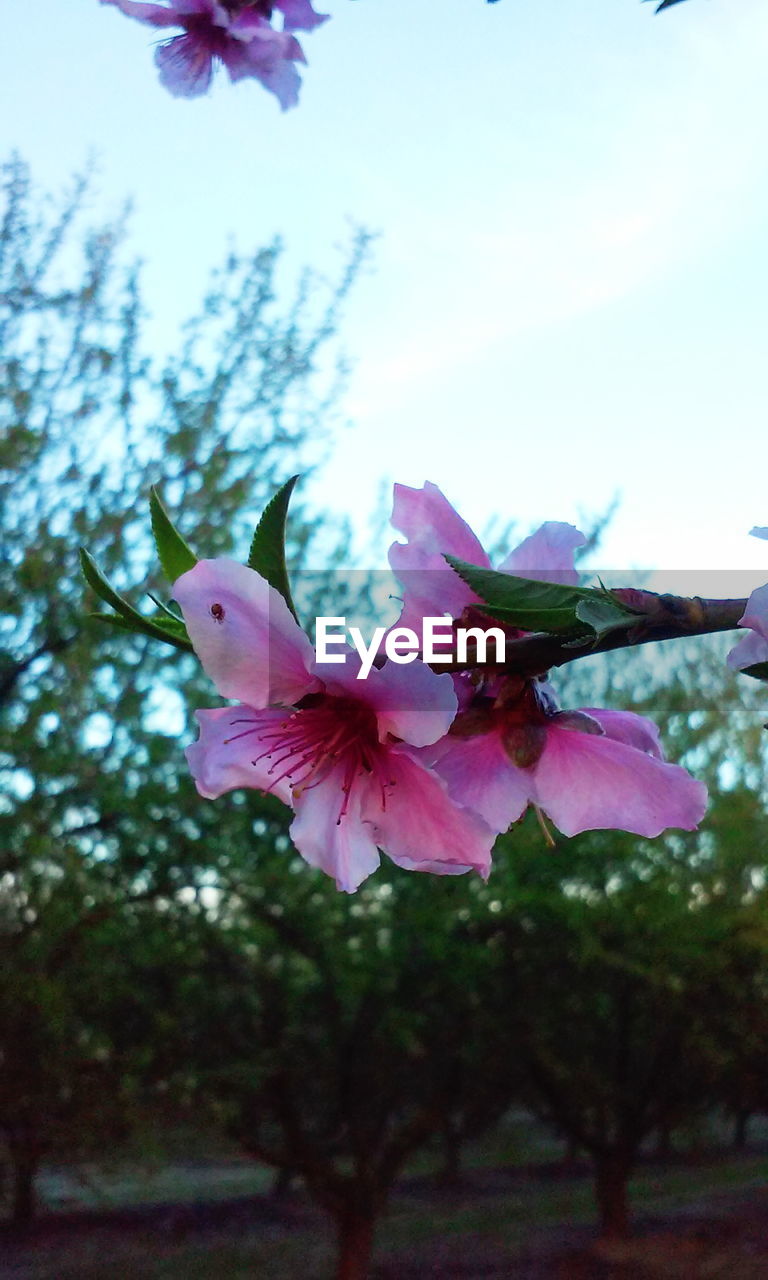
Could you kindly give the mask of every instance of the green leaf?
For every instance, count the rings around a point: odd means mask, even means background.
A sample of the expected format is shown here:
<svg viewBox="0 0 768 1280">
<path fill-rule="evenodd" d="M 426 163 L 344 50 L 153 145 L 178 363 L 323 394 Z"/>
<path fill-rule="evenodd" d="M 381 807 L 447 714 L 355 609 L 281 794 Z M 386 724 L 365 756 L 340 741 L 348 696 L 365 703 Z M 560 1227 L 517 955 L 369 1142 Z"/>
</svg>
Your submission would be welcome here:
<svg viewBox="0 0 768 1280">
<path fill-rule="evenodd" d="M 177 531 L 166 511 L 156 487 L 152 486 L 150 490 L 150 506 L 152 530 L 160 562 L 166 578 L 172 583 L 185 572 L 194 567 L 197 562 L 197 558 L 186 542 Z"/>
<path fill-rule="evenodd" d="M 604 597 L 581 600 L 576 607 L 577 618 L 591 628 L 599 638 L 613 631 L 628 629 L 636 623 L 637 615 L 629 612 L 610 599 Z"/>
<path fill-rule="evenodd" d="M 177 632 L 169 626 L 166 633 L 159 637 L 154 627 L 156 627 L 161 631 L 166 632 L 163 622 L 157 621 L 151 631 L 143 625 L 139 625 L 133 620 L 117 614 L 110 614 L 91 612 L 86 616 L 93 620 L 111 625 L 120 629 L 137 634 L 149 634 L 155 639 L 161 639 L 166 643 L 187 652 L 193 652 L 191 643 L 185 636 Z"/>
<path fill-rule="evenodd" d="M 191 651 L 192 647 L 186 636 L 186 631 L 182 634 L 174 625 L 163 618 L 151 619 L 137 610 L 114 589 L 86 549 L 81 547 L 80 552 L 81 567 L 84 577 L 96 594 L 113 608 L 123 623 L 115 623 L 136 632 L 142 633 Z M 102 618 L 112 618 L 112 615 L 95 615 Z"/>
<path fill-rule="evenodd" d="M 741 669 L 741 674 L 747 675 L 761 681 L 768 682 L 768 662 L 761 662 L 763 663 L 754 664 L 748 667 Z"/>
<path fill-rule="evenodd" d="M 490 617 L 509 626 L 528 632 L 543 632 L 559 635 L 584 634 L 585 628 L 579 621 L 575 609 L 539 608 L 527 608 L 521 604 L 518 608 L 508 609 L 487 606 L 487 612 Z"/>
<path fill-rule="evenodd" d="M 251 544 L 247 564 L 269 582 L 284 598 L 294 617 L 298 619 L 292 598 L 285 556 L 285 529 L 288 507 L 294 487 L 299 477 L 295 475 L 280 488 L 267 505 L 256 528 Z"/>
<path fill-rule="evenodd" d="M 527 631 L 540 631 L 552 634 L 582 634 L 587 630 L 599 636 L 619 626 L 631 627 L 636 615 L 620 603 L 604 588 L 584 588 L 540 581 L 474 566 L 446 555 L 447 562 L 487 605 L 489 614 L 500 621 Z"/>
</svg>

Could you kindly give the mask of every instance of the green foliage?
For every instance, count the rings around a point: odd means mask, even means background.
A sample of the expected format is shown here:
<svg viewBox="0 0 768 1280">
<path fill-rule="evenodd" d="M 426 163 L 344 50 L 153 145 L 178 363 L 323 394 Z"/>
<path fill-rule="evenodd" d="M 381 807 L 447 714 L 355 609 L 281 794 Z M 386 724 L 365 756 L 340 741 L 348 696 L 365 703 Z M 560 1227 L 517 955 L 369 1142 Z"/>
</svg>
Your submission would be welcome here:
<svg viewBox="0 0 768 1280">
<path fill-rule="evenodd" d="M 152 530 L 158 555 L 163 572 L 170 583 L 174 583 L 183 573 L 194 567 L 198 559 L 178 532 L 166 511 L 156 487 L 152 486 L 150 490 L 150 509 Z"/>
<path fill-rule="evenodd" d="M 152 506 L 161 562 L 172 578 L 189 564 L 188 531 L 213 555 L 226 554 L 251 532 L 258 512 L 288 472 L 315 463 L 333 417 L 344 364 L 332 353 L 339 312 L 365 254 L 366 236 L 356 236 L 335 285 L 304 275 L 292 300 L 277 302 L 278 244 L 248 255 L 228 254 L 172 355 L 160 360 L 146 353 L 138 272 L 127 256 L 124 223 L 88 226 L 89 183 L 80 178 L 58 203 L 39 196 L 22 161 L 12 160 L 3 170 L 0 203 L 0 751 L 0 939 L 3 950 L 0 1045 L 0 1137 L 19 1170 L 100 1131 L 100 1088 L 78 1087 L 98 1070 L 115 1101 L 179 1070 L 184 1048 L 172 1037 L 167 1011 L 191 984 L 187 969 L 197 963 L 192 922 L 202 918 L 228 853 L 285 839 L 285 814 L 276 800 L 252 796 L 227 817 L 197 797 L 183 761 L 184 730 L 195 707 L 211 701 L 211 689 L 188 652 L 182 624 L 162 601 L 144 503 L 153 484 L 160 487 L 177 519 L 178 533 L 155 495 Z M 84 616 L 80 548 L 90 588 L 116 610 L 111 627 L 91 626 Z M 299 563 L 314 537 L 314 521 L 300 508 L 292 520 L 287 556 Z M 53 965 L 35 957 L 57 954 L 55 939 L 70 926 L 78 945 Z M 14 1111 L 25 1078 L 26 1155 L 15 1135 Z M 146 590 L 158 611 L 144 614 L 126 599 L 130 583 Z M 139 901 L 144 904 L 142 929 L 135 928 Z M 181 938 L 173 926 L 180 915 L 186 922 Z M 122 981 L 117 961 L 136 981 Z"/>
<path fill-rule="evenodd" d="M 81 548 L 80 554 L 82 571 L 87 583 L 103 601 L 111 605 L 118 615 L 94 613 L 90 616 L 100 621 L 114 624 L 124 629 L 151 637 L 191 653 L 192 649 L 183 621 L 172 616 L 167 610 L 161 609 L 153 619 L 142 614 L 113 588 L 86 549 Z"/>
<path fill-rule="evenodd" d="M 629 628 L 636 622 L 636 616 L 604 588 L 581 588 L 529 579 L 520 576 L 477 567 L 447 555 L 446 561 L 485 603 L 491 616 L 512 626 L 528 631 L 577 636 L 587 634 L 600 636 L 619 627 Z"/>
<path fill-rule="evenodd" d="M 294 616 L 298 619 L 292 597 L 285 556 L 285 530 L 288 508 L 293 490 L 299 477 L 293 475 L 271 499 L 260 518 L 251 542 L 247 564 L 264 578 L 282 595 Z"/>
</svg>

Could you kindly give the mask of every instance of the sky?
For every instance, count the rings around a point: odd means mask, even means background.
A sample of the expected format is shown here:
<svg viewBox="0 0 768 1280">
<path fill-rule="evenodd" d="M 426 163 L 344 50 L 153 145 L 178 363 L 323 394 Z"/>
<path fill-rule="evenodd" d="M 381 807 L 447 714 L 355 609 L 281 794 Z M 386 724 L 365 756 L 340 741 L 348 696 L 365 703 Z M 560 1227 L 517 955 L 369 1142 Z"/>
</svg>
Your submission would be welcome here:
<svg viewBox="0 0 768 1280">
<path fill-rule="evenodd" d="M 160 349 L 173 343 L 177 325 L 195 306 L 230 236 L 242 250 L 267 242 L 280 233 L 288 247 L 285 271 L 308 262 L 333 276 L 354 222 L 378 232 L 372 263 L 345 310 L 343 345 L 355 365 L 342 408 L 351 425 L 336 436 L 332 458 L 315 484 L 315 501 L 350 516 L 363 544 L 371 518 L 392 479 L 419 486 L 429 478 L 479 530 L 493 518 L 515 522 L 522 534 L 545 518 L 578 522 L 617 504 L 598 562 L 613 569 L 626 567 L 672 571 L 669 581 L 686 590 L 685 572 L 744 570 L 756 586 L 768 563 L 768 545 L 746 535 L 753 525 L 767 525 L 768 160 L 765 143 L 768 9 L 763 0 L 689 0 L 657 16 L 639 0 L 329 0 L 330 21 L 302 39 L 308 62 L 298 108 L 284 113 L 255 81 L 231 86 L 223 74 L 209 96 L 195 101 L 174 99 L 158 84 L 151 55 L 158 34 L 94 0 L 4 0 L 4 41 L 0 50 L 0 124 L 4 152 L 16 147 L 31 163 L 39 183 L 61 187 L 91 152 L 99 159 L 102 212 L 133 198 L 132 246 L 145 262 L 145 291 Z"/>
</svg>

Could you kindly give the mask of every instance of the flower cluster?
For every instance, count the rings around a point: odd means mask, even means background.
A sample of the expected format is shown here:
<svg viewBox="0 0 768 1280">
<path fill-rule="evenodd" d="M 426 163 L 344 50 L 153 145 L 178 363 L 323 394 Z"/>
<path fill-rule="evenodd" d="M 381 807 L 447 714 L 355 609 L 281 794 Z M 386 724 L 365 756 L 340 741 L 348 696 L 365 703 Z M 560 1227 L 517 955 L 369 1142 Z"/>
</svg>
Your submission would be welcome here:
<svg viewBox="0 0 768 1280">
<path fill-rule="evenodd" d="M 233 82 L 246 78 L 254 78 L 275 95 L 283 109 L 296 105 L 301 81 L 295 63 L 307 61 L 294 32 L 312 30 L 328 17 L 313 10 L 310 0 L 231 0 L 168 0 L 167 4 L 146 3 L 141 0 L 100 0 L 107 4 L 114 4 L 126 15 L 156 28 L 181 28 L 181 32 L 158 46 L 155 55 L 161 82 L 173 95 L 185 97 L 199 96 L 209 90 L 215 64 L 222 63 Z M 274 8 L 281 13 L 284 27 L 280 31 L 270 24 Z"/>
<path fill-rule="evenodd" d="M 636 713 L 590 708 L 561 711 L 547 679 L 487 673 L 436 673 L 419 660 L 406 666 L 380 660 L 363 682 L 357 679 L 361 656 L 350 648 L 342 665 L 321 662 L 282 596 L 255 571 L 228 559 L 200 561 L 176 580 L 173 590 L 195 650 L 221 696 L 238 704 L 198 712 L 201 736 L 186 752 L 199 793 L 211 799 L 240 786 L 274 793 L 295 811 L 290 836 L 305 859 L 334 877 L 339 888 L 351 893 L 378 866 L 380 849 L 401 867 L 449 875 L 473 870 L 488 876 L 494 839 L 534 804 L 567 836 L 595 828 L 615 828 L 651 837 L 670 827 L 694 829 L 704 813 L 707 789 L 683 769 L 664 761 L 656 726 Z M 418 628 L 427 616 L 466 617 L 482 603 L 443 558 L 447 554 L 476 565 L 490 566 L 482 545 L 435 485 L 419 489 L 396 486 L 393 523 L 406 539 L 391 546 L 390 561 L 404 588 L 400 624 Z M 547 522 L 498 566 L 505 574 L 575 585 L 574 551 L 586 540 L 572 525 Z"/>
</svg>

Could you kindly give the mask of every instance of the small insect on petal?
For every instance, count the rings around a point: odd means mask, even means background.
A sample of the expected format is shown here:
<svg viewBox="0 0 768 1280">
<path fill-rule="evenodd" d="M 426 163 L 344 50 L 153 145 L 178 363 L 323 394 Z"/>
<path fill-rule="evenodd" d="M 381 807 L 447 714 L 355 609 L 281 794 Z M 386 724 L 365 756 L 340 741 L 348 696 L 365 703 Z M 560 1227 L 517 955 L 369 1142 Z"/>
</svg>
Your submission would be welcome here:
<svg viewBox="0 0 768 1280">
<path fill-rule="evenodd" d="M 217 623 L 223 623 L 225 616 L 225 611 L 223 607 L 220 603 L 216 602 L 210 606 L 210 613 L 211 615 Z"/>
</svg>

